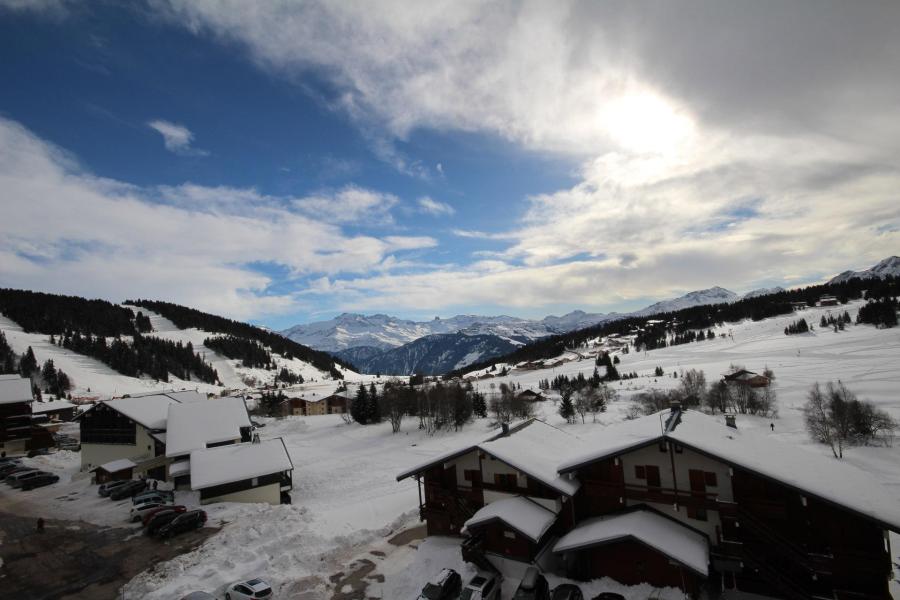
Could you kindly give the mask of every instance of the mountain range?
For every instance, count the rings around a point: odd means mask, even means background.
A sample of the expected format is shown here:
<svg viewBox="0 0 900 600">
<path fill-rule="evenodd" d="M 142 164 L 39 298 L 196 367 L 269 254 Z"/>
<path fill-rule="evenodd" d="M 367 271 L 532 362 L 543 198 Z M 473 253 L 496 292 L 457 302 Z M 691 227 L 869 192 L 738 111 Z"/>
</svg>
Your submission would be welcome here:
<svg viewBox="0 0 900 600">
<path fill-rule="evenodd" d="M 309 347 L 328 352 L 368 373 L 407 374 L 421 372 L 426 374 L 441 373 L 504 354 L 515 348 L 539 339 L 582 329 L 611 320 L 631 316 L 646 316 L 698 306 L 734 302 L 741 299 L 770 295 L 784 291 L 782 287 L 760 288 L 740 295 L 721 287 L 715 287 L 691 292 L 679 297 L 655 303 L 631 313 L 589 313 L 578 310 L 559 316 L 552 315 L 536 320 L 505 316 L 457 315 L 448 319 L 435 318 L 428 321 L 415 321 L 382 314 L 368 315 L 345 313 L 329 320 L 294 326 L 281 332 L 284 336 Z M 857 277 L 865 279 L 890 275 L 900 276 L 900 257 L 892 256 L 863 271 L 846 271 L 833 278 L 829 283 L 838 283 Z"/>
<path fill-rule="evenodd" d="M 880 261 L 871 268 L 861 271 L 845 271 L 836 276 L 828 282 L 832 284 L 844 282 L 854 278 L 867 279 L 876 278 L 883 278 L 889 276 L 900 276 L 900 257 L 896 256 L 891 256 Z"/>
</svg>

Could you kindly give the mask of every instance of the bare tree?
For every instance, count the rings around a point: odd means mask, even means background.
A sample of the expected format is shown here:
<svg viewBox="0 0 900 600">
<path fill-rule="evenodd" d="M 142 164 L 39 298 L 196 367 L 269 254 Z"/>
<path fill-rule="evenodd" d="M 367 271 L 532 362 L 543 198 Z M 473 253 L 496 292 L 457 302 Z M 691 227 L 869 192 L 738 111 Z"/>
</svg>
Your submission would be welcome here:
<svg viewBox="0 0 900 600">
<path fill-rule="evenodd" d="M 681 379 L 680 386 L 684 399 L 685 406 L 700 406 L 703 402 L 707 393 L 707 384 L 705 374 L 702 370 L 690 369 L 684 373 Z"/>
<path fill-rule="evenodd" d="M 585 422 L 585 417 L 587 413 L 591 411 L 594 400 L 594 391 L 589 387 L 577 391 L 574 395 L 574 411 L 581 417 L 583 425 Z"/>
</svg>

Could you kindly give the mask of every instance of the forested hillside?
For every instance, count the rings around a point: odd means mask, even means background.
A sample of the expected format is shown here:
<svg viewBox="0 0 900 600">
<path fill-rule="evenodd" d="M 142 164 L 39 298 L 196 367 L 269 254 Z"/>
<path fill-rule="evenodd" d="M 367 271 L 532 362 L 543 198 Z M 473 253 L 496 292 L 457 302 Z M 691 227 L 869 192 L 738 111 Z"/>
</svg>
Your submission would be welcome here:
<svg viewBox="0 0 900 600">
<path fill-rule="evenodd" d="M 896 325 L 897 297 L 900 293 L 900 278 L 889 276 L 882 279 L 866 279 L 854 278 L 846 281 L 782 291 L 773 294 L 744 298 L 731 303 L 697 306 L 676 311 L 622 319 L 608 322 L 562 335 L 549 337 L 524 346 L 508 354 L 468 366 L 466 371 L 483 369 L 497 363 L 516 363 L 557 357 L 568 348 L 577 347 L 594 338 L 616 334 L 622 335 L 637 332 L 635 346 L 637 350 L 652 349 L 699 339 L 699 333 L 695 338 L 687 333 L 697 330 L 705 331 L 712 327 L 726 323 L 736 323 L 747 319 L 758 321 L 771 317 L 791 313 L 795 302 L 813 306 L 823 295 L 834 295 L 841 304 L 853 299 L 866 298 L 872 307 L 860 309 L 859 322 L 888 327 Z M 463 370 L 456 370 L 445 375 L 451 377 L 460 375 Z"/>
<path fill-rule="evenodd" d="M 210 332 L 218 332 L 256 341 L 267 347 L 273 352 L 281 355 L 288 359 L 295 358 L 302 360 L 323 371 L 328 372 L 335 378 L 342 378 L 340 371 L 335 368 L 335 364 L 350 368 L 346 363 L 324 352 L 314 350 L 270 331 L 245 323 L 210 314 L 194 309 L 167 302 L 148 300 L 128 300 L 126 304 L 141 306 L 158 313 L 171 321 L 180 329 L 195 328 Z"/>
<path fill-rule="evenodd" d="M 95 299 L 91 300 L 74 296 L 58 295 L 24 290 L 0 289 L 0 312 L 20 325 L 24 331 L 60 335 L 68 331 L 110 337 L 124 335 L 131 336 L 138 332 L 145 333 L 151 330 L 150 321 L 143 315 L 136 316 L 131 310 L 104 300 Z"/>
</svg>

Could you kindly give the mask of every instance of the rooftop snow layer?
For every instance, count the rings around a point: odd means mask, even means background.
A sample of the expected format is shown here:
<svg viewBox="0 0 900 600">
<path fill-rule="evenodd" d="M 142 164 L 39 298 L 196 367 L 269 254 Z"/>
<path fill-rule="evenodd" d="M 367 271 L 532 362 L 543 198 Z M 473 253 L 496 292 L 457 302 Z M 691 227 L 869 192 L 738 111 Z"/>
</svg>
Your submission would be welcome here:
<svg viewBox="0 0 900 600">
<path fill-rule="evenodd" d="M 193 451 L 190 456 L 191 486 L 193 490 L 198 490 L 224 484 L 281 472 L 293 469 L 292 461 L 281 438 L 255 443 L 243 443 Z"/>
<path fill-rule="evenodd" d="M 183 460 L 172 463 L 169 467 L 169 477 L 175 477 L 191 473 L 190 472 L 190 460 Z"/>
<path fill-rule="evenodd" d="M 210 444 L 241 439 L 241 427 L 252 427 L 243 398 L 227 397 L 199 402 L 175 403 L 168 406 L 168 422 L 166 436 L 166 456 L 171 457 L 189 454 L 192 451 L 206 448 Z"/>
<path fill-rule="evenodd" d="M 153 395 L 122 398 L 106 401 L 104 403 L 132 420 L 149 429 L 165 429 L 169 406 L 177 402 L 167 395 Z"/>
<path fill-rule="evenodd" d="M 96 468 L 105 470 L 107 473 L 116 473 L 116 472 L 135 467 L 136 463 L 128 459 L 118 459 L 104 464 Z"/>
<path fill-rule="evenodd" d="M 581 523 L 557 542 L 553 549 L 555 553 L 577 550 L 622 539 L 633 538 L 677 561 L 704 576 L 708 575 L 709 554 L 707 537 L 673 520 L 646 509 L 612 516 L 589 519 Z"/>
<path fill-rule="evenodd" d="M 848 464 L 779 440 L 774 437 L 751 430 L 744 430 L 728 427 L 717 418 L 691 410 L 682 411 L 681 421 L 673 431 L 663 435 L 662 428 L 670 413 L 669 409 L 658 413 L 606 428 L 603 433 L 587 443 L 591 450 L 559 462 L 559 473 L 572 471 L 585 464 L 621 454 L 631 449 L 650 444 L 667 437 L 686 447 L 718 458 L 722 461 L 772 479 L 802 492 L 839 505 L 884 524 L 896 531 L 900 531 L 900 504 L 884 491 L 880 483 L 861 470 Z"/>
<path fill-rule="evenodd" d="M 32 402 L 33 400 L 31 383 L 29 379 L 15 377 L 17 378 L 8 378 L 0 379 L 0 404 L 4 404 L 26 402 Z"/>
<path fill-rule="evenodd" d="M 32 413 L 37 414 L 54 411 L 70 409 L 75 407 L 75 405 L 67 401 L 61 400 L 56 401 L 40 402 L 34 402 L 32 405 Z"/>
<path fill-rule="evenodd" d="M 492 502 L 481 508 L 464 524 L 465 528 L 477 527 L 498 520 L 503 522 L 534 542 L 538 542 L 555 521 L 557 515 L 548 509 L 525 497 L 518 496 Z"/>
<path fill-rule="evenodd" d="M 481 443 L 477 446 L 496 458 L 568 496 L 573 496 L 580 487 L 580 482 L 563 477 L 558 474 L 557 469 L 560 459 L 568 455 L 583 445 L 582 440 L 557 428 L 540 421 L 534 421 L 512 434 Z"/>
</svg>

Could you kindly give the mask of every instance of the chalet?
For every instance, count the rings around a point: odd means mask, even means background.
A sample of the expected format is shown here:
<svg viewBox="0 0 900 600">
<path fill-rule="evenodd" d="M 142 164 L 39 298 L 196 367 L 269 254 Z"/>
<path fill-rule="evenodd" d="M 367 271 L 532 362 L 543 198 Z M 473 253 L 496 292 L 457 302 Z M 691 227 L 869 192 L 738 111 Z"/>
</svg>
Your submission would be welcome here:
<svg viewBox="0 0 900 600">
<path fill-rule="evenodd" d="M 541 401 L 545 399 L 541 391 L 537 391 L 530 389 L 526 389 L 522 391 L 517 395 L 517 399 L 525 400 L 533 402 L 537 401 Z"/>
<path fill-rule="evenodd" d="M 31 380 L 13 375 L 0 377 L 0 451 L 6 454 L 21 454 L 31 448 L 32 428 L 32 406 L 33 400 Z"/>
<path fill-rule="evenodd" d="M 35 421 L 44 422 L 61 422 L 70 421 L 75 418 L 77 411 L 76 405 L 70 402 L 63 400 L 55 400 L 57 401 L 37 402 L 32 403 L 32 413 Z"/>
<path fill-rule="evenodd" d="M 118 459 L 91 469 L 94 476 L 95 483 L 100 484 L 112 481 L 127 480 L 132 478 L 136 464 L 132 461 L 128 459 Z"/>
<path fill-rule="evenodd" d="M 283 414 L 297 416 L 309 416 L 346 413 L 353 398 L 345 391 L 343 392 L 336 392 L 328 396 L 322 397 L 313 396 L 308 398 L 289 398 L 281 403 Z"/>
<path fill-rule="evenodd" d="M 767 434 L 730 427 L 719 418 L 675 406 L 666 411 L 605 428 L 589 439 L 580 439 L 537 422 L 442 456 L 400 474 L 397 478 L 416 477 L 420 488 L 420 511 L 430 534 L 464 534 L 463 558 L 486 568 L 508 559 L 537 564 L 561 575 L 585 580 L 608 576 L 623 583 L 678 587 L 692 595 L 733 590 L 783 598 L 889 599 L 888 582 L 891 572 L 888 531 L 900 532 L 900 505 L 879 483 L 851 465 L 781 442 Z"/>
<path fill-rule="evenodd" d="M 165 394 L 148 395 L 115 399 L 98 403 L 79 415 L 81 447 L 82 471 L 90 471 L 97 467 L 119 459 L 128 459 L 140 464 L 162 456 L 157 467 L 165 465 L 165 453 L 167 418 L 169 406 L 178 402 Z M 157 470 L 151 475 L 161 479 L 166 475 Z"/>
<path fill-rule="evenodd" d="M 222 446 L 192 451 L 190 458 L 191 489 L 199 491 L 201 504 L 217 502 L 259 502 L 273 504 L 290 503 L 293 465 L 282 438 L 260 442 L 256 437 L 253 442 Z"/>
<path fill-rule="evenodd" d="M 829 295 L 821 296 L 817 302 L 817 306 L 824 307 L 831 306 L 835 306 L 839 304 L 839 301 L 837 297 Z"/>
<path fill-rule="evenodd" d="M 754 388 L 762 388 L 770 385 L 770 381 L 768 377 L 745 369 L 741 369 L 724 375 L 722 380 L 729 384 L 740 385 L 745 385 Z"/>
</svg>

